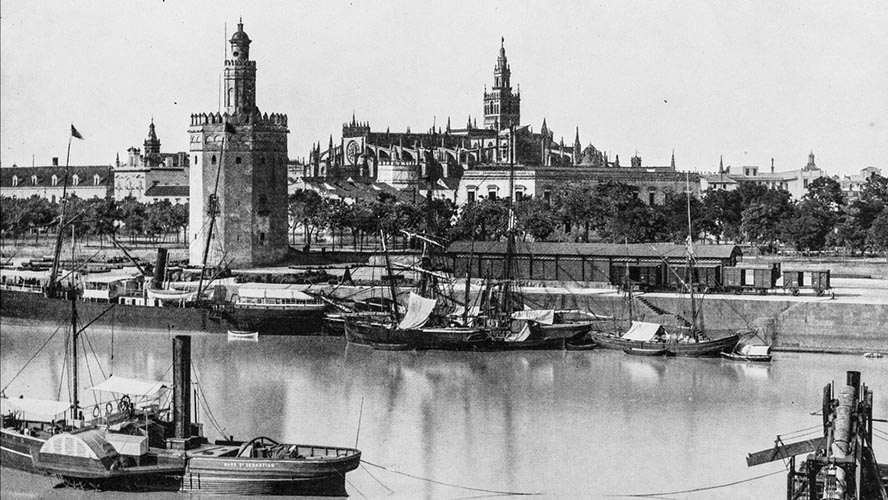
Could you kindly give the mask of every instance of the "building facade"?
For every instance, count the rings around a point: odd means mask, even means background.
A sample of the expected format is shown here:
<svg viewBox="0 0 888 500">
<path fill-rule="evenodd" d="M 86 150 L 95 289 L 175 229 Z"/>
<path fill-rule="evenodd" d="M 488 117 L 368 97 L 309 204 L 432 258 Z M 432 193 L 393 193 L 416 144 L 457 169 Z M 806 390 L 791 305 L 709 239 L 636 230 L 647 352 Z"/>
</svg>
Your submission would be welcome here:
<svg viewBox="0 0 888 500">
<path fill-rule="evenodd" d="M 205 249 L 208 245 L 207 265 L 254 266 L 274 263 L 285 257 L 288 251 L 287 234 L 287 135 L 287 115 L 261 113 L 256 105 L 256 62 L 249 58 L 250 40 L 239 21 L 237 31 L 231 36 L 229 59 L 225 60 L 224 79 L 224 112 L 193 114 L 188 132 L 190 137 L 190 263 L 201 266 Z"/>
<path fill-rule="evenodd" d="M 29 198 L 33 196 L 41 197 L 53 202 L 61 201 L 64 189 L 68 196 L 75 196 L 82 199 L 104 198 L 113 194 L 113 173 L 111 165 L 77 166 L 70 166 L 67 170 L 70 176 L 65 189 L 66 166 L 59 166 L 58 158 L 54 157 L 50 165 L 27 167 L 19 167 L 15 165 L 11 168 L 0 168 L 0 195 L 13 198 Z"/>
<path fill-rule="evenodd" d="M 771 160 L 770 171 L 762 172 L 758 166 L 742 166 L 732 170 L 732 166 L 724 167 L 721 159 L 718 173 L 705 174 L 701 176 L 700 187 L 702 191 L 713 189 L 733 190 L 743 183 L 751 183 L 765 186 L 771 189 L 780 189 L 788 191 L 794 199 L 799 200 L 807 194 L 810 183 L 821 177 L 827 176 L 826 172 L 818 167 L 815 162 L 815 156 L 813 151 L 809 154 L 807 164 L 803 167 L 797 169 L 785 171 L 775 171 L 774 160 Z"/>
<path fill-rule="evenodd" d="M 189 156 L 187 152 L 165 153 L 160 152 L 161 144 L 157 137 L 154 123 L 152 118 L 149 128 L 148 135 L 143 145 L 144 153 L 138 147 L 131 147 L 127 150 L 128 156 L 125 162 L 121 162 L 119 156 L 115 163 L 114 172 L 114 198 L 118 200 L 131 197 L 141 202 L 149 202 L 153 199 L 146 193 L 153 188 L 171 186 L 185 187 L 186 191 L 189 184 L 188 176 L 189 172 Z M 181 203 L 187 203 L 188 195 L 183 197 L 179 196 Z"/>
</svg>

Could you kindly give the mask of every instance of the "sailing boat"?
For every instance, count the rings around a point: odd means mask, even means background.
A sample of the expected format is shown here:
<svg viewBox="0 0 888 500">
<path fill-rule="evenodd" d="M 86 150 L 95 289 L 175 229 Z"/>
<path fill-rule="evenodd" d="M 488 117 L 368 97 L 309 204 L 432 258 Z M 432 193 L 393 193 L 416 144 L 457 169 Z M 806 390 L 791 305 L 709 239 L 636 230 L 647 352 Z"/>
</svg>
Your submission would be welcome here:
<svg viewBox="0 0 888 500">
<path fill-rule="evenodd" d="M 440 310 L 439 296 L 429 298 L 414 292 L 410 292 L 405 313 L 401 316 L 396 299 L 397 291 L 393 280 L 389 280 L 389 286 L 392 299 L 389 303 L 389 314 L 384 316 L 356 313 L 344 314 L 346 340 L 359 344 L 368 345 L 378 349 L 391 350 L 417 349 L 472 350 L 482 348 L 487 344 L 488 337 L 484 329 L 469 325 L 462 326 L 450 324 L 442 314 L 435 314 L 436 309 Z M 419 267 L 423 284 L 420 289 L 431 289 L 435 284 L 428 281 L 442 277 L 433 271 Z M 391 261 L 385 245 L 385 234 L 381 233 L 386 264 L 388 275 L 392 275 Z"/>
<path fill-rule="evenodd" d="M 662 351 L 667 355 L 689 357 L 718 357 L 720 353 L 733 351 L 739 341 L 740 335 L 733 332 L 718 337 L 712 332 L 706 332 L 699 324 L 699 314 L 700 310 L 695 293 L 695 282 L 693 240 L 690 206 L 690 188 L 688 182 L 687 191 L 687 209 L 688 231 L 686 246 L 686 274 L 685 279 L 678 278 L 689 294 L 691 313 L 691 319 L 686 326 L 666 326 L 655 323 L 633 321 L 630 313 L 630 328 L 622 335 L 594 331 L 591 335 L 596 343 L 603 348 L 623 350 L 628 353 L 639 355 Z M 628 268 L 625 287 L 630 301 L 632 284 L 628 281 Z"/>
<path fill-rule="evenodd" d="M 525 307 L 514 273 L 515 236 L 516 237 L 514 204 L 515 136 L 514 125 L 509 128 L 509 143 L 510 149 L 507 245 L 502 280 L 497 283 L 489 283 L 483 297 L 482 310 L 487 317 L 485 322 L 493 349 L 506 350 L 520 349 L 565 348 L 567 343 L 575 341 L 586 335 L 592 328 L 592 322 L 581 320 L 571 321 L 561 314 L 553 310 L 534 310 Z"/>
</svg>

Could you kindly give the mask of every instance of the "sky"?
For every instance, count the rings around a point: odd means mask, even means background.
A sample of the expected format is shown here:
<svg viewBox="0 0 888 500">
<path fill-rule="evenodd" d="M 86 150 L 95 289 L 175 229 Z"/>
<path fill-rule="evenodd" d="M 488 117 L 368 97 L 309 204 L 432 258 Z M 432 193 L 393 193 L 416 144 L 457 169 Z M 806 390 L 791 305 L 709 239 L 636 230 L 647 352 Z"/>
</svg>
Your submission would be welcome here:
<svg viewBox="0 0 888 500">
<path fill-rule="evenodd" d="M 674 149 L 678 170 L 717 171 L 720 155 L 726 166 L 757 165 L 779 171 L 801 168 L 812 150 L 818 166 L 833 174 L 850 175 L 869 165 L 888 170 L 888 2 L 879 0 L 838 3 L 822 1 L 449 1 L 186 1 L 46 1 L 5 0 L 0 8 L 0 165 L 49 164 L 53 156 L 64 159 L 71 122 L 86 139 L 72 144 L 71 164 L 111 164 L 131 146 L 141 147 L 153 118 L 163 152 L 187 151 L 190 114 L 219 110 L 219 83 L 229 39 L 240 16 L 252 41 L 250 57 L 257 62 L 257 104 L 261 111 L 289 114 L 289 158 L 305 158 L 312 143 L 339 139 L 342 124 L 354 115 L 374 130 L 419 131 L 451 121 L 452 127 L 463 127 L 469 115 L 483 123 L 483 91 L 493 83 L 493 71 L 502 36 L 512 72 L 512 87 L 521 90 L 521 121 L 538 132 L 544 117 L 557 138 L 572 146 L 577 127 L 583 146 L 591 143 L 625 165 L 636 152 L 646 165 L 668 165 Z"/>
</svg>

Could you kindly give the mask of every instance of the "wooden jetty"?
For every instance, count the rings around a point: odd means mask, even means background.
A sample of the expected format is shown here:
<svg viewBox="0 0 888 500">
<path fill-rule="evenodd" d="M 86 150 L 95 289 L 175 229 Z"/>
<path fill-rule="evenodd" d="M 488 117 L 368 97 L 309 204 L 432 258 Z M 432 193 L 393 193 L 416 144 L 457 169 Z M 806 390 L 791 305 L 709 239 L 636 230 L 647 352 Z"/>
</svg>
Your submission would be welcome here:
<svg viewBox="0 0 888 500">
<path fill-rule="evenodd" d="M 806 499 L 811 500 L 888 500 L 886 489 L 888 482 L 888 465 L 878 464 L 872 448 L 873 418 L 873 393 L 867 386 L 861 384 L 860 372 L 850 370 L 846 375 L 845 385 L 839 388 L 836 397 L 834 384 L 827 384 L 823 389 L 822 413 L 823 419 L 823 437 L 785 444 L 778 438 L 772 448 L 749 454 L 747 458 L 748 467 L 779 460 L 789 460 L 786 500 Z M 796 456 L 808 454 L 797 467 Z"/>
</svg>

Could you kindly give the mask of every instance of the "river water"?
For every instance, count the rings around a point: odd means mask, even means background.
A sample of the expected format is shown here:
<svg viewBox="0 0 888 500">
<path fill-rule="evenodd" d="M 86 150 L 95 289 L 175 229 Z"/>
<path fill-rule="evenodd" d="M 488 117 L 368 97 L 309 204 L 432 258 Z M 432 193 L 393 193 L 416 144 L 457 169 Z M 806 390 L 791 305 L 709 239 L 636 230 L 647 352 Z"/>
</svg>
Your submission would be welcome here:
<svg viewBox="0 0 888 500">
<path fill-rule="evenodd" d="M 200 419 L 210 440 L 221 437 L 210 422 L 210 411 L 224 434 L 243 439 L 262 435 L 288 442 L 353 446 L 356 440 L 367 464 L 346 476 L 351 499 L 456 499 L 494 497 L 504 492 L 537 494 L 543 499 L 614 498 L 629 495 L 651 495 L 658 498 L 785 499 L 785 464 L 778 462 L 747 469 L 745 455 L 772 445 L 778 433 L 788 443 L 808 429 L 819 435 L 821 389 L 831 381 L 843 382 L 846 370 L 861 370 L 863 382 L 875 390 L 875 417 L 888 418 L 888 359 L 871 360 L 856 356 L 778 353 L 769 366 L 715 360 L 633 358 L 615 350 L 478 353 L 375 351 L 331 337 L 262 337 L 258 343 L 227 343 L 225 336 L 194 333 L 192 341 L 193 368 L 207 399 L 200 404 Z M 63 379 L 63 330 L 58 333 L 18 377 L 14 376 L 56 330 L 56 325 L 4 325 L 0 334 L 2 357 L 0 377 L 9 397 L 25 394 L 42 398 L 67 397 Z M 94 360 L 81 366 L 82 388 L 100 380 L 100 369 L 122 376 L 171 380 L 172 336 L 106 329 L 89 333 L 86 350 L 96 352 Z M 182 494 L 132 494 L 87 492 L 55 487 L 52 479 L 2 469 L 2 498 L 182 498 Z M 877 423 L 876 454 L 885 463 L 888 459 L 888 424 Z M 92 404 L 92 396 L 81 391 L 82 404 Z"/>
</svg>

